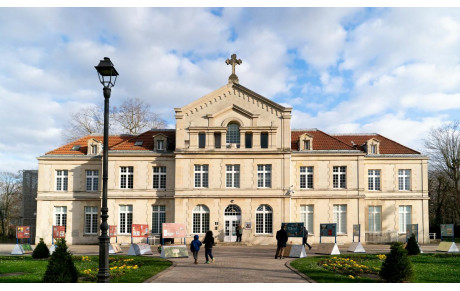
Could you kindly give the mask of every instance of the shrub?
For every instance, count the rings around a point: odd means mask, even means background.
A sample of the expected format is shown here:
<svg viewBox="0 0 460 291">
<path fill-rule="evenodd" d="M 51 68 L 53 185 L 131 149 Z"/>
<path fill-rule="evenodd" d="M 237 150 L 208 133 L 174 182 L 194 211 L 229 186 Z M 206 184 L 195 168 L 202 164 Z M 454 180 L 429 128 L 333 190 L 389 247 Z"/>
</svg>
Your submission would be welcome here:
<svg viewBox="0 0 460 291">
<path fill-rule="evenodd" d="M 407 244 L 405 249 L 408 251 L 408 255 L 417 255 L 421 253 L 420 248 L 416 240 L 415 235 L 416 234 L 412 234 L 408 240 Z"/>
<path fill-rule="evenodd" d="M 40 259 L 47 258 L 50 256 L 50 253 L 48 248 L 44 242 L 42 237 L 41 239 L 40 237 L 40 241 L 35 248 L 32 254 L 32 258 L 36 259 Z"/>
<path fill-rule="evenodd" d="M 403 249 L 403 244 L 399 242 L 394 242 L 391 246 L 391 250 L 382 265 L 382 267 L 379 273 L 380 277 L 387 282 L 398 282 L 409 281 L 413 276 L 413 270 L 412 265 L 407 254 L 407 250 Z"/>
<path fill-rule="evenodd" d="M 56 239 L 56 249 L 51 256 L 45 273 L 43 278 L 43 282 L 50 283 L 70 283 L 77 282 L 78 278 L 78 272 L 72 260 L 72 256 L 68 250 L 65 239 Z"/>
</svg>

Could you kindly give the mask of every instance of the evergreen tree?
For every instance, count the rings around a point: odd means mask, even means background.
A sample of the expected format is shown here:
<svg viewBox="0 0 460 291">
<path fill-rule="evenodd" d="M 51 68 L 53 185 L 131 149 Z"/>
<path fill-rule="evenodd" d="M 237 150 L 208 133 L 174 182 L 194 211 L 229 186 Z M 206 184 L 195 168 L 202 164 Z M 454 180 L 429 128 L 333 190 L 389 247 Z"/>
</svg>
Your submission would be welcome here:
<svg viewBox="0 0 460 291">
<path fill-rule="evenodd" d="M 50 253 L 48 248 L 44 242 L 42 237 L 41 239 L 40 237 L 40 241 L 35 248 L 32 254 L 32 258 L 36 259 L 40 259 L 47 258 L 50 256 Z"/>
<path fill-rule="evenodd" d="M 45 273 L 43 278 L 43 282 L 48 283 L 72 283 L 77 282 L 78 278 L 78 272 L 72 260 L 72 256 L 68 250 L 65 239 L 56 239 L 56 249 L 51 256 Z"/>
<path fill-rule="evenodd" d="M 416 234 L 412 234 L 410 238 L 409 238 L 405 249 L 408 251 L 408 255 L 417 255 L 421 253 L 420 248 L 416 240 L 415 235 Z"/>
<path fill-rule="evenodd" d="M 413 268 L 411 263 L 407 254 L 407 250 L 403 249 L 403 244 L 399 242 L 394 242 L 391 246 L 391 250 L 383 264 L 381 270 L 379 274 L 381 278 L 387 282 L 391 282 L 393 283 L 398 282 L 409 281 L 413 276 Z"/>
</svg>

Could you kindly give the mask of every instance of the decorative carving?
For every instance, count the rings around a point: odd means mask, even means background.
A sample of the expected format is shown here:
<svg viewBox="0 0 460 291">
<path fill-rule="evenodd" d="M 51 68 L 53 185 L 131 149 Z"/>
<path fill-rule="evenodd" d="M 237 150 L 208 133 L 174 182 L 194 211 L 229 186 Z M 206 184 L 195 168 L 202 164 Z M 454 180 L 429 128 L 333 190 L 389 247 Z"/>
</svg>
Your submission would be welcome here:
<svg viewBox="0 0 460 291">
<path fill-rule="evenodd" d="M 232 65 L 232 73 L 229 77 L 229 83 L 239 83 L 239 80 L 236 74 L 235 73 L 235 67 L 238 63 L 239 66 L 242 62 L 242 60 L 241 59 L 237 59 L 236 54 L 232 54 L 231 57 L 231 59 L 228 59 L 225 61 L 227 65 Z"/>
</svg>

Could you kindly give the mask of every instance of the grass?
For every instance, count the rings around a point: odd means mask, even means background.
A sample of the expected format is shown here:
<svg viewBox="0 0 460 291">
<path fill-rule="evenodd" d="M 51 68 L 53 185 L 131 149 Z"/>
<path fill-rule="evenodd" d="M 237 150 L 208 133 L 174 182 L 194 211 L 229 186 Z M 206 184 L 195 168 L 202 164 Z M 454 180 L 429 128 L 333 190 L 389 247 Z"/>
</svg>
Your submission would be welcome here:
<svg viewBox="0 0 460 291">
<path fill-rule="evenodd" d="M 111 278 L 110 282 L 117 283 L 127 282 L 132 283 L 139 283 L 144 281 L 169 267 L 171 264 L 170 262 L 160 258 L 129 256 L 120 256 L 110 256 L 110 258 L 115 258 L 117 262 L 111 259 L 110 267 L 117 265 L 119 266 L 123 264 L 132 265 L 137 265 L 138 268 L 125 271 L 111 271 L 111 275 L 120 275 Z M 31 256 L 0 256 L 0 275 L 8 273 L 24 272 L 25 274 L 14 276 L 0 277 L 0 283 L 36 283 L 41 282 L 48 263 L 47 259 L 36 260 L 31 258 Z M 74 262 L 77 269 L 80 273 L 80 277 L 79 282 L 95 282 L 95 276 L 87 275 L 82 271 L 91 269 L 93 274 L 97 274 L 98 262 L 98 256 L 88 256 L 83 261 L 81 256 L 74 256 Z M 123 259 L 134 259 L 128 263 L 122 263 Z"/>
<path fill-rule="evenodd" d="M 460 254 L 435 254 L 423 254 L 416 256 L 411 256 L 410 259 L 413 264 L 415 275 L 412 282 L 417 283 L 456 283 L 460 282 L 458 275 L 460 272 Z M 317 257 L 310 257 L 295 260 L 291 262 L 291 266 L 295 268 L 317 282 L 322 283 L 362 283 L 383 282 L 375 276 L 371 278 L 362 277 L 353 279 L 341 274 L 330 271 L 318 265 L 318 262 L 331 257 L 332 256 L 321 256 Z M 354 254 L 350 255 L 341 255 L 340 257 L 353 259 L 364 265 L 380 268 L 383 261 L 379 260 L 376 255 L 364 254 Z"/>
</svg>

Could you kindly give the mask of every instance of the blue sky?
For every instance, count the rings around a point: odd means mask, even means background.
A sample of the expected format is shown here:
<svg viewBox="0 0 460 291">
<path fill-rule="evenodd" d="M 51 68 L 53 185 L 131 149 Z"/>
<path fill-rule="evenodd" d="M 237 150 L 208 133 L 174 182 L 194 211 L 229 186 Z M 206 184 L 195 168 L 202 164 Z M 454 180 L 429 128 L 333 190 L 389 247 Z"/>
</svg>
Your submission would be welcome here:
<svg viewBox="0 0 460 291">
<path fill-rule="evenodd" d="M 422 152 L 422 141 L 429 129 L 458 118 L 460 111 L 460 8 L 168 8 L 110 8 L 0 8 L 0 97 L 0 171 L 12 171 L 37 168 L 37 157 L 63 144 L 62 132 L 70 114 L 85 106 L 102 102 L 102 91 L 94 67 L 105 55 L 111 58 L 120 74 L 112 93 L 111 104 L 116 105 L 125 97 L 137 97 L 146 101 L 174 128 L 174 107 L 181 107 L 227 83 L 231 68 L 224 63 L 235 52 L 243 62 L 236 70 L 241 84 L 276 102 L 293 107 L 292 128 L 318 128 L 329 133 L 379 133 Z"/>
</svg>

